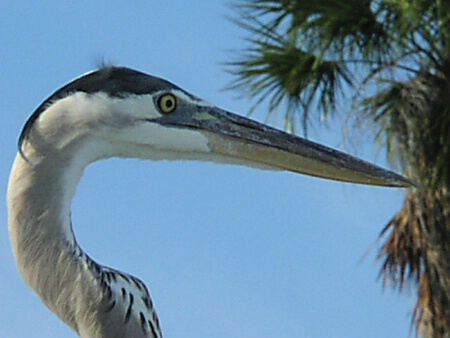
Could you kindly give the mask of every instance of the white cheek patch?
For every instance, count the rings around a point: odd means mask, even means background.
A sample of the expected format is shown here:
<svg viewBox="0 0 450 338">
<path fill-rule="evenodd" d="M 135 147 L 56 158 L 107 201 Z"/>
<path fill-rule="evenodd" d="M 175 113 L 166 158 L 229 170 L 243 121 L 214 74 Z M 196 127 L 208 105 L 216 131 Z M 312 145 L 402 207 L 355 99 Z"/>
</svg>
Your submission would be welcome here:
<svg viewBox="0 0 450 338">
<path fill-rule="evenodd" d="M 66 125 L 72 128 L 85 126 L 98 123 L 106 125 L 116 119 L 120 120 L 127 119 L 140 119 L 157 118 L 162 116 L 158 111 L 154 105 L 152 95 L 131 95 L 124 98 L 109 97 L 106 93 L 88 94 L 82 92 L 78 92 L 56 102 L 43 112 L 37 122 L 42 126 L 46 128 L 58 128 Z"/>
<path fill-rule="evenodd" d="M 143 118 L 147 119 L 152 118 L 157 118 L 163 116 L 159 112 L 154 103 L 153 96 L 149 94 L 144 95 L 131 95 L 126 97 L 125 99 L 121 98 L 109 98 L 111 101 L 110 108 L 117 112 L 127 115 L 134 118 Z"/>
<path fill-rule="evenodd" d="M 143 121 L 138 125 L 128 128 L 117 135 L 121 141 L 142 146 L 144 144 L 156 149 L 178 152 L 205 152 L 209 154 L 210 150 L 207 137 L 200 132 L 184 129 L 171 128 L 147 121 Z"/>
<path fill-rule="evenodd" d="M 91 100 L 87 94 L 79 92 L 70 95 L 49 105 L 36 121 L 34 127 L 39 133 L 39 135 L 55 148 L 62 149 L 76 140 L 89 133 L 89 125 L 92 124 L 94 113 L 100 116 L 105 109 L 104 102 L 97 100 Z"/>
<path fill-rule="evenodd" d="M 169 150 L 193 152 L 209 152 L 208 139 L 201 133 L 193 130 L 172 128 L 152 123 L 148 126 L 155 142 L 160 148 Z"/>
</svg>

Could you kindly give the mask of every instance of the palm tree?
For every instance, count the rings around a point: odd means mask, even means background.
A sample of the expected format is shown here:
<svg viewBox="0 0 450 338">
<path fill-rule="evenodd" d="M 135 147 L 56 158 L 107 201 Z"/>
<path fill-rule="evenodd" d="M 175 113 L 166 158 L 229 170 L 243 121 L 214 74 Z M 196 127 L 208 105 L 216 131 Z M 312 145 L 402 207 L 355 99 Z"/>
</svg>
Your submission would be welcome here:
<svg viewBox="0 0 450 338">
<path fill-rule="evenodd" d="M 235 21 L 247 32 L 248 48 L 242 51 L 238 60 L 229 64 L 230 70 L 235 76 L 231 87 L 242 90 L 256 101 L 255 106 L 267 101 L 271 108 L 285 110 L 285 127 L 293 132 L 298 125 L 306 132 L 313 113 L 322 118 L 335 114 L 337 102 L 352 99 L 352 109 L 358 121 L 364 121 L 374 132 L 377 139 L 385 146 L 389 159 L 416 183 L 417 187 L 408 191 L 402 208 L 385 226 L 380 235 L 385 241 L 378 252 L 383 265 L 380 274 L 384 281 L 401 290 L 407 285 L 415 287 L 418 293 L 413 319 L 418 333 L 426 337 L 450 337 L 450 2 L 442 0 L 244 0 L 234 6 L 239 18 Z"/>
</svg>

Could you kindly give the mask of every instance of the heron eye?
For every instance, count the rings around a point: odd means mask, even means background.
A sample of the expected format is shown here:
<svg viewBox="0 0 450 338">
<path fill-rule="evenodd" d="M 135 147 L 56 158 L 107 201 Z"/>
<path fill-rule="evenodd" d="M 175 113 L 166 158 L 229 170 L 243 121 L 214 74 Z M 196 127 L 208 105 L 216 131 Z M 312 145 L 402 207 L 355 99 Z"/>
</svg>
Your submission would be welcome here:
<svg viewBox="0 0 450 338">
<path fill-rule="evenodd" d="M 167 114 L 172 112 L 175 110 L 176 106 L 176 98 L 174 95 L 170 94 L 166 94 L 164 95 L 163 95 L 159 98 L 158 103 L 159 108 L 162 112 Z"/>
</svg>

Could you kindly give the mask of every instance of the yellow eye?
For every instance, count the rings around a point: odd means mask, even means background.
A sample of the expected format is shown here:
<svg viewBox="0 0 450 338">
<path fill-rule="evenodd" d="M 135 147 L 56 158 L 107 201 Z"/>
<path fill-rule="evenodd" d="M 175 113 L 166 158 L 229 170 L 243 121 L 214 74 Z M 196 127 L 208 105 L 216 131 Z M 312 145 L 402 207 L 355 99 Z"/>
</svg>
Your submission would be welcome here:
<svg viewBox="0 0 450 338">
<path fill-rule="evenodd" d="M 160 97 L 158 101 L 158 104 L 160 111 L 167 114 L 172 112 L 175 110 L 176 106 L 176 98 L 174 95 L 170 94 L 165 94 Z"/>
</svg>

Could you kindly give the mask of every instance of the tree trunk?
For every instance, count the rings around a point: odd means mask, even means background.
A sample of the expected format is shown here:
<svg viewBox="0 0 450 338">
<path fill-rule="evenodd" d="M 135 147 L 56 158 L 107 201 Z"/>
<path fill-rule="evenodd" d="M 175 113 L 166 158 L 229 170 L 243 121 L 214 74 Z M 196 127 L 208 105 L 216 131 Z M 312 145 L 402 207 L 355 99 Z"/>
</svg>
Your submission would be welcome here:
<svg viewBox="0 0 450 338">
<path fill-rule="evenodd" d="M 390 221 L 382 232 L 382 237 L 388 230 L 392 230 L 380 252 L 380 257 L 384 259 L 382 273 L 385 283 L 392 280 L 401 290 L 407 281 L 414 281 L 418 283 L 419 292 L 414 314 L 417 329 L 419 334 L 425 337 L 441 338 L 450 337 L 450 194 L 447 188 L 440 188 L 435 190 L 427 190 L 415 189 L 408 192 L 403 207 L 395 217 Z"/>
</svg>

